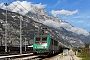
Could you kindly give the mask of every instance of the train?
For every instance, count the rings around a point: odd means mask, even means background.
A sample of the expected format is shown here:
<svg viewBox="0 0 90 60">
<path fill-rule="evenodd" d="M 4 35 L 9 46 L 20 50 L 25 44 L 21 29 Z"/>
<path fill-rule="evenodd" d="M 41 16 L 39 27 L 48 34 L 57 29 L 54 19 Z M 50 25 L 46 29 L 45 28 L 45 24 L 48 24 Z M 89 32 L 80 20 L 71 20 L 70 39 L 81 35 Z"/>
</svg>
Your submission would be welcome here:
<svg viewBox="0 0 90 60">
<path fill-rule="evenodd" d="M 15 52 L 19 53 L 20 51 L 20 46 L 7 46 L 7 52 Z M 0 46 L 0 53 L 5 52 L 5 46 Z M 26 46 L 26 51 L 33 51 L 33 48 L 31 47 Z M 22 51 L 25 51 L 25 46 L 22 46 Z"/>
<path fill-rule="evenodd" d="M 38 34 L 34 36 L 33 47 L 33 53 L 35 54 L 46 55 L 50 55 L 58 53 L 63 51 L 63 49 L 69 49 L 66 45 L 62 44 L 59 40 L 57 40 L 53 37 L 50 36 L 50 34 L 46 33 L 42 34 Z"/>
</svg>

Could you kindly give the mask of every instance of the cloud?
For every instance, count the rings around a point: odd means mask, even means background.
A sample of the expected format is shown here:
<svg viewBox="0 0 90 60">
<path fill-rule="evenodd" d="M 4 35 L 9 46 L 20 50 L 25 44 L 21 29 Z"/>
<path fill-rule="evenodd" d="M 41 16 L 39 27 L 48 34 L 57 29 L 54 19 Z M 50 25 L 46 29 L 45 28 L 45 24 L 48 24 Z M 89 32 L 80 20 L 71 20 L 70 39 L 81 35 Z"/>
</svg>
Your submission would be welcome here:
<svg viewBox="0 0 90 60">
<path fill-rule="evenodd" d="M 4 4 L 5 3 L 1 3 L 0 6 L 0 8 L 5 9 L 6 8 Z"/>
<path fill-rule="evenodd" d="M 60 2 L 60 0 L 58 0 L 56 4 L 53 6 L 56 7 Z"/>
<path fill-rule="evenodd" d="M 89 27 L 90 27 L 90 24 L 88 23 L 84 26 Z"/>
<path fill-rule="evenodd" d="M 56 10 L 58 11 L 52 10 L 51 13 L 53 16 L 61 15 L 65 15 L 68 16 L 76 14 L 78 11 L 78 10 L 73 11 L 63 10 Z"/>
<path fill-rule="evenodd" d="M 56 28 L 60 27 L 58 22 L 56 22 L 52 20 L 45 20 L 47 21 L 43 21 L 43 25 L 44 24 L 48 26 Z"/>
<path fill-rule="evenodd" d="M 62 27 L 69 31 L 71 31 L 77 34 L 82 34 L 86 36 L 90 35 L 89 34 L 86 30 L 80 28 L 74 27 L 72 26 L 68 23 L 63 22 L 59 23 L 52 20 L 47 20 L 42 23 L 44 24 L 51 27 L 57 28 Z"/>
<path fill-rule="evenodd" d="M 80 23 L 84 23 L 84 21 L 82 20 L 80 20 L 76 22 Z"/>
<path fill-rule="evenodd" d="M 90 35 L 89 34 L 87 31 L 81 28 L 73 27 L 72 26 L 70 30 L 69 28 L 66 30 L 71 31 L 78 34 L 82 34 L 86 36 Z"/>
<path fill-rule="evenodd" d="M 47 5 L 46 4 L 44 5 L 40 3 L 39 4 L 35 4 L 33 5 L 40 9 L 45 8 Z"/>
<path fill-rule="evenodd" d="M 40 4 L 33 4 L 32 2 L 22 1 L 23 2 L 19 1 L 15 1 L 13 2 L 9 5 L 8 6 L 8 10 L 10 10 L 10 11 L 19 13 L 23 15 L 27 14 L 29 11 L 33 11 L 32 12 L 36 9 L 42 9 L 46 7 L 46 5 L 44 4 L 38 3 Z M 0 5 L 0 8 L 5 9 L 6 8 L 2 2 Z"/>
</svg>

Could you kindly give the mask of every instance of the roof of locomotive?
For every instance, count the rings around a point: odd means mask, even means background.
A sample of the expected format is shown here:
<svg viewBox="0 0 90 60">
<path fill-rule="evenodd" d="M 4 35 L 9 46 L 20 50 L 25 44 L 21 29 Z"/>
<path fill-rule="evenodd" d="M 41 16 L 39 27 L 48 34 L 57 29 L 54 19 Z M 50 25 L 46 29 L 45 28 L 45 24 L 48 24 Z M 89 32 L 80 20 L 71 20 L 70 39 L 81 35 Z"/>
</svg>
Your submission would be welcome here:
<svg viewBox="0 0 90 60">
<path fill-rule="evenodd" d="M 38 35 L 34 35 L 37 37 L 46 37 L 50 34 L 36 34 Z"/>
</svg>

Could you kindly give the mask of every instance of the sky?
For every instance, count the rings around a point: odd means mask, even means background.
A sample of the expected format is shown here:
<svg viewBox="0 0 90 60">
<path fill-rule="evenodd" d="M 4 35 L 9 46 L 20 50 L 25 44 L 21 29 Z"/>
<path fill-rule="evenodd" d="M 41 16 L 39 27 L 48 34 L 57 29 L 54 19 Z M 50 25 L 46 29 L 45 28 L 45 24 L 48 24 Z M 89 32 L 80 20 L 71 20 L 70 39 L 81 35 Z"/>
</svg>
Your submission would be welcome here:
<svg viewBox="0 0 90 60">
<path fill-rule="evenodd" d="M 0 0 L 0 4 L 5 3 L 11 4 L 12 2 L 17 1 L 27 1 L 33 4 L 39 4 L 38 7 L 40 8 L 44 8 L 48 14 L 59 18 L 63 21 L 69 22 L 72 26 L 73 26 L 87 30 L 89 33 L 90 31 L 90 6 L 89 8 L 90 4 L 90 0 Z M 25 8 L 27 8 L 26 6 Z"/>
</svg>

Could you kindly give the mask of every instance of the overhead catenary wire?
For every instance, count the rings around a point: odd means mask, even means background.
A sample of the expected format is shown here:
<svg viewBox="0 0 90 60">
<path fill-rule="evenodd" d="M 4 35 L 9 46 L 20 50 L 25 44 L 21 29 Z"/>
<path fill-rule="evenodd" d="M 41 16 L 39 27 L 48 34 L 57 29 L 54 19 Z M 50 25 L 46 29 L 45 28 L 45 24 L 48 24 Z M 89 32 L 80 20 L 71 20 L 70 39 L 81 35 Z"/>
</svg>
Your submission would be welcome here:
<svg viewBox="0 0 90 60">
<path fill-rule="evenodd" d="M 15 0 L 18 4 L 28 12 L 30 11 L 27 9 L 17 1 Z M 17 8 L 21 10 L 18 6 L 14 4 L 9 0 L 7 0 L 15 6 L 15 8 L 11 10 L 13 10 L 17 7 Z"/>
<path fill-rule="evenodd" d="M 21 21 L 22 19 L 20 17 L 20 54 L 22 54 L 22 30 L 21 32 L 22 28 L 22 22 Z M 14 10 L 17 6 L 18 10 L 19 8 L 21 12 L 23 10 L 21 9 L 16 5 L 9 0 L 7 0 L 15 6 Z M 28 12 L 30 12 L 28 10 L 17 1 L 16 2 Z M 12 10 L 13 10 L 13 9 L 12 8 Z M 20 13 L 20 15 L 21 15 L 21 14 Z"/>
<path fill-rule="evenodd" d="M 15 6 L 14 9 L 11 10 L 11 11 L 15 9 L 17 7 L 18 9 L 22 10 L 18 7 L 16 6 L 18 5 L 13 4 L 10 0 L 7 0 Z"/>
<path fill-rule="evenodd" d="M 15 9 L 17 7 L 18 9 L 22 10 L 18 7 L 16 6 L 18 5 L 13 4 L 10 0 L 7 0 L 15 6 L 11 11 Z"/>
<path fill-rule="evenodd" d="M 16 1 L 19 5 L 21 5 L 24 9 L 28 11 L 27 9 L 18 2 Z"/>
<path fill-rule="evenodd" d="M 20 54 L 22 54 L 22 21 L 21 20 L 23 19 L 20 13 Z M 12 3 L 12 4 L 18 8 L 19 9 L 17 6 Z M 11 1 L 9 0 L 8 0 L 9 2 Z M 21 8 L 20 11 L 22 11 Z"/>
</svg>

